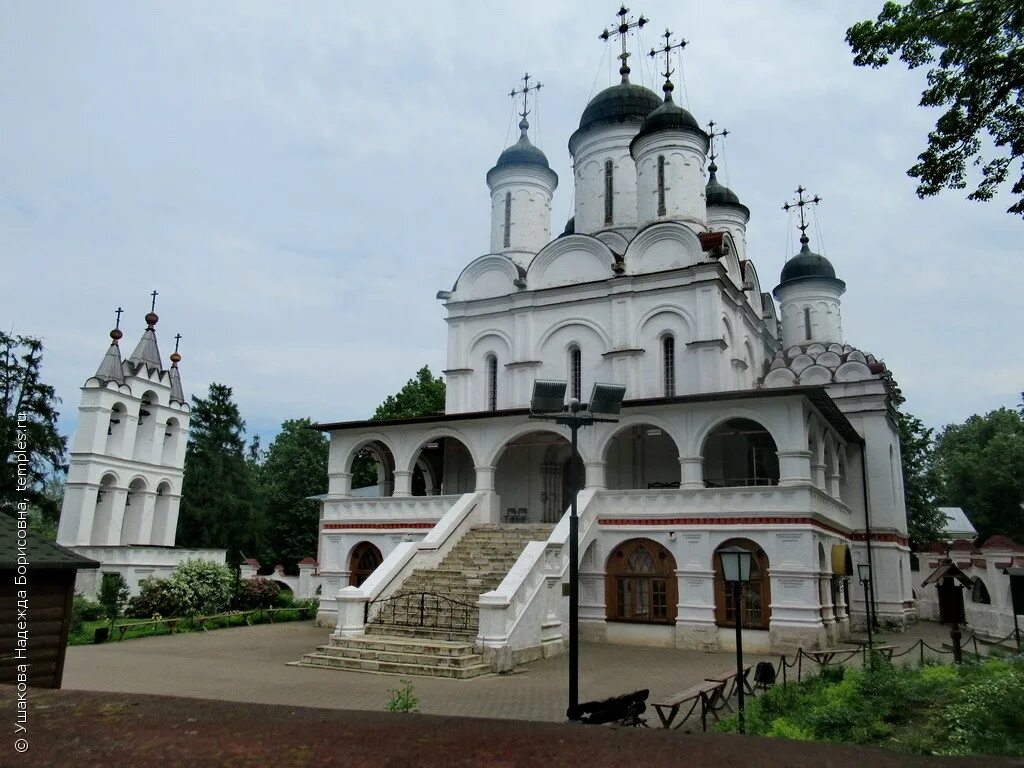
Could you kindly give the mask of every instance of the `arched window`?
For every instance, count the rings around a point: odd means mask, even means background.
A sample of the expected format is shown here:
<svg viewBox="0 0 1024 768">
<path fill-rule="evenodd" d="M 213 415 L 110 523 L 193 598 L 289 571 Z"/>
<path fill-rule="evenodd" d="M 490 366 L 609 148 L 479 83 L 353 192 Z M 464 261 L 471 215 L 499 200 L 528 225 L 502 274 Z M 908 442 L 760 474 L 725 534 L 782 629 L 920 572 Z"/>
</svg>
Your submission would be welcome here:
<svg viewBox="0 0 1024 768">
<path fill-rule="evenodd" d="M 582 360 L 581 351 L 578 346 L 573 345 L 569 350 L 569 372 L 570 396 L 578 400 L 581 399 L 582 385 Z"/>
<path fill-rule="evenodd" d="M 486 380 L 487 410 L 493 411 L 497 410 L 497 380 L 498 376 L 497 367 L 497 357 L 493 354 L 489 354 L 486 359 Z"/>
<path fill-rule="evenodd" d="M 738 546 L 752 552 L 750 575 L 749 581 L 744 584 L 741 590 L 743 624 L 744 628 L 761 629 L 768 629 L 770 620 L 770 610 L 771 598 L 768 571 L 768 559 L 763 549 L 748 539 L 731 539 L 720 545 L 713 556 L 713 567 L 715 574 L 715 619 L 718 626 L 735 627 L 735 616 L 731 584 L 725 581 L 721 558 L 717 551 L 723 548 Z"/>
<path fill-rule="evenodd" d="M 125 405 L 121 403 L 115 403 L 111 410 L 108 425 L 106 445 L 106 453 L 110 455 L 115 455 L 122 449 L 126 430 L 126 417 L 127 413 Z"/>
<path fill-rule="evenodd" d="M 673 335 L 666 335 L 663 339 L 663 360 L 664 394 L 667 398 L 676 395 L 675 364 L 675 341 Z"/>
<path fill-rule="evenodd" d="M 511 208 L 511 192 L 506 192 L 504 207 L 504 235 L 503 244 L 505 248 L 510 247 Z"/>
<path fill-rule="evenodd" d="M 803 309 L 803 313 L 805 332 L 805 339 L 808 341 L 812 340 L 812 331 L 811 324 L 810 307 L 806 306 Z"/>
<path fill-rule="evenodd" d="M 350 576 L 349 585 L 357 587 L 362 585 L 365 581 L 383 561 L 382 554 L 376 546 L 369 542 L 361 542 L 354 548 L 350 562 Z"/>
<path fill-rule="evenodd" d="M 615 621 L 673 624 L 677 614 L 677 593 L 676 564 L 672 555 L 665 547 L 649 539 L 634 539 L 624 542 L 612 551 L 607 563 L 606 590 L 607 619 Z"/>
<path fill-rule="evenodd" d="M 665 156 L 659 155 L 657 163 L 658 207 L 658 215 L 662 216 L 666 215 L 665 195 Z"/>
<path fill-rule="evenodd" d="M 780 475 L 777 447 L 770 433 L 760 424 L 748 419 L 738 418 L 728 420 L 714 429 L 705 440 L 703 452 L 703 473 L 706 488 L 778 485 Z"/>
<path fill-rule="evenodd" d="M 985 584 L 980 577 L 973 578 L 973 584 L 971 592 L 971 599 L 972 603 L 990 605 L 991 599 L 989 593 Z"/>
<path fill-rule="evenodd" d="M 604 174 L 604 192 L 605 224 L 613 224 L 613 195 L 614 191 L 613 178 L 613 164 L 611 158 L 605 161 Z"/>
</svg>

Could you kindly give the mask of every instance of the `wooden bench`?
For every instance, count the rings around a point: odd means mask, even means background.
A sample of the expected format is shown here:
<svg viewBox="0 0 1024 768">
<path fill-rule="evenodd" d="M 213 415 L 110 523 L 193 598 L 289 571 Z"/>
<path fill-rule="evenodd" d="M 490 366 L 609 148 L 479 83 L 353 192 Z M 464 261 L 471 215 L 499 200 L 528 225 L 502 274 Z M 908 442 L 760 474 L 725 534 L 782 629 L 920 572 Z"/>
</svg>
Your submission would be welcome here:
<svg viewBox="0 0 1024 768">
<path fill-rule="evenodd" d="M 154 619 L 120 624 L 115 626 L 118 632 L 118 640 L 121 641 L 129 630 L 142 627 L 164 625 L 168 627 L 170 634 L 174 634 L 176 625 L 182 619 L 174 618 L 168 619 Z"/>
<path fill-rule="evenodd" d="M 653 704 L 655 709 L 664 728 L 679 728 L 686 722 L 698 707 L 700 707 L 702 728 L 705 732 L 707 728 L 707 717 L 709 713 L 718 721 L 717 702 L 722 699 L 727 682 L 721 681 L 708 681 L 675 694 Z M 685 714 L 677 720 L 677 716 L 686 703 L 690 705 Z"/>
<path fill-rule="evenodd" d="M 728 699 L 732 697 L 736 692 L 739 681 L 736 670 L 728 670 L 717 674 L 706 677 L 705 679 L 712 682 L 720 682 L 729 686 L 728 692 L 723 694 L 721 698 L 721 703 L 717 705 L 720 708 L 727 708 L 732 711 L 731 707 L 728 703 Z M 755 696 L 755 691 L 749 680 L 749 676 L 754 666 L 751 665 L 744 668 L 742 678 L 742 682 L 744 693 L 751 696 Z"/>
<path fill-rule="evenodd" d="M 610 698 L 600 701 L 593 701 L 580 704 L 573 710 L 566 711 L 568 719 L 585 724 L 601 724 L 614 723 L 619 725 L 637 727 L 647 727 L 645 719 L 640 716 L 646 711 L 646 701 L 649 695 L 649 690 L 645 689 L 632 693 Z"/>
</svg>

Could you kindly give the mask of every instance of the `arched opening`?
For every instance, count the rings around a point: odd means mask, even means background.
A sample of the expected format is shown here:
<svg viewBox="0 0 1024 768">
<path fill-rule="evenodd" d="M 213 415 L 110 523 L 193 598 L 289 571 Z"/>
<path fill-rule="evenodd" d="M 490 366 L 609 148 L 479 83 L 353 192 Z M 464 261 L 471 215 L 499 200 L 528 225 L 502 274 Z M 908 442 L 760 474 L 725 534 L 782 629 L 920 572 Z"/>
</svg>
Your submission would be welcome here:
<svg viewBox="0 0 1024 768">
<path fill-rule="evenodd" d="M 102 477 L 97 493 L 93 524 L 90 541 L 94 545 L 108 545 L 108 537 L 113 516 L 114 505 L 117 497 L 116 478 L 111 473 Z"/>
<path fill-rule="evenodd" d="M 412 473 L 412 496 L 431 495 L 448 495 L 468 493 L 475 490 L 476 473 L 474 461 L 470 452 L 463 442 L 454 437 L 446 436 L 432 439 L 422 445 L 413 460 Z"/>
<path fill-rule="evenodd" d="M 972 579 L 971 599 L 972 603 L 987 605 L 991 605 L 991 600 L 989 592 L 983 580 L 979 576 Z"/>
<path fill-rule="evenodd" d="M 120 455 L 124 447 L 124 438 L 127 426 L 126 418 L 127 414 L 126 406 L 122 403 L 118 402 L 113 405 L 108 422 L 107 437 L 105 447 L 105 453 L 108 455 Z"/>
<path fill-rule="evenodd" d="M 658 216 L 666 216 L 665 191 L 665 171 L 666 161 L 664 155 L 659 155 L 657 161 L 657 180 Z"/>
<path fill-rule="evenodd" d="M 613 198 L 614 193 L 613 170 L 613 163 L 611 159 L 607 159 L 604 168 L 604 224 L 611 225 L 614 219 Z"/>
<path fill-rule="evenodd" d="M 155 431 L 157 395 L 151 391 L 146 391 L 141 398 L 139 413 L 137 421 L 134 451 L 134 455 L 137 460 L 151 462 L 153 458 L 153 443 Z"/>
<path fill-rule="evenodd" d="M 839 493 L 839 478 L 834 443 L 830 436 L 824 442 L 825 488 L 826 492 L 833 497 L 838 497 Z"/>
<path fill-rule="evenodd" d="M 130 483 L 125 499 L 125 505 L 120 534 L 120 544 L 141 544 L 141 530 L 145 499 L 146 483 L 142 478 L 137 478 Z"/>
<path fill-rule="evenodd" d="M 507 248 L 510 247 L 511 213 L 511 209 L 512 197 L 511 192 L 506 192 L 504 204 L 504 224 L 503 247 Z"/>
<path fill-rule="evenodd" d="M 350 563 L 349 585 L 359 587 L 368 578 L 383 561 L 383 557 L 380 551 L 374 544 L 364 541 L 356 545 L 352 552 Z"/>
<path fill-rule="evenodd" d="M 676 390 L 675 342 L 674 336 L 670 334 L 666 334 L 662 340 L 663 374 L 664 394 L 667 398 L 675 396 Z"/>
<path fill-rule="evenodd" d="M 485 385 L 486 389 L 486 410 L 492 411 L 496 411 L 498 406 L 498 368 L 496 355 L 492 354 L 488 354 L 485 359 L 486 379 Z"/>
<path fill-rule="evenodd" d="M 779 481 L 779 465 L 776 444 L 770 433 L 761 425 L 749 419 L 735 418 L 727 421 L 715 428 L 706 439 L 702 453 L 703 459 L 703 475 L 705 486 L 710 488 L 721 487 L 765 486 L 777 485 Z"/>
<path fill-rule="evenodd" d="M 571 447 L 569 441 L 555 433 L 547 431 L 534 431 L 518 437 L 506 444 L 496 464 L 494 476 L 503 522 L 556 523 L 570 504 L 568 476 Z M 585 487 L 585 472 L 582 463 L 577 463 L 577 489 Z"/>
<path fill-rule="evenodd" d="M 768 572 L 769 562 L 766 554 L 762 548 L 754 542 L 747 539 L 738 538 L 725 541 L 717 548 L 713 557 L 713 567 L 715 575 L 715 619 L 718 626 L 735 627 L 735 614 L 733 604 L 732 585 L 725 581 L 719 549 L 737 546 L 746 549 L 752 553 L 750 574 L 750 580 L 743 584 L 741 591 L 743 627 L 753 629 L 769 629 L 771 606 L 770 582 Z"/>
<path fill-rule="evenodd" d="M 613 621 L 674 624 L 677 614 L 678 592 L 675 559 L 665 547 L 650 539 L 632 539 L 621 544 L 613 549 L 606 563 L 606 619 Z"/>
<path fill-rule="evenodd" d="M 166 422 L 163 433 L 161 453 L 161 464 L 167 466 L 174 466 L 178 449 L 180 430 L 179 420 L 171 416 Z"/>
<path fill-rule="evenodd" d="M 610 490 L 660 488 L 679 488 L 681 478 L 679 452 L 672 437 L 660 427 L 650 424 L 641 424 L 623 428 L 609 441 L 605 454 L 607 486 Z"/>
<path fill-rule="evenodd" d="M 159 546 L 173 546 L 175 530 L 170 527 L 171 507 L 171 485 L 165 481 L 158 485 L 156 492 L 152 529 L 149 543 Z"/>
<path fill-rule="evenodd" d="M 355 450 L 350 464 L 352 477 L 351 484 L 353 496 L 376 497 L 381 496 L 385 497 L 393 495 L 394 489 L 395 460 L 390 450 L 382 441 L 372 440 L 361 445 Z"/>
<path fill-rule="evenodd" d="M 579 346 L 574 344 L 569 349 L 568 354 L 569 358 L 568 363 L 568 377 L 570 397 L 580 400 L 582 396 L 582 354 Z"/>
</svg>

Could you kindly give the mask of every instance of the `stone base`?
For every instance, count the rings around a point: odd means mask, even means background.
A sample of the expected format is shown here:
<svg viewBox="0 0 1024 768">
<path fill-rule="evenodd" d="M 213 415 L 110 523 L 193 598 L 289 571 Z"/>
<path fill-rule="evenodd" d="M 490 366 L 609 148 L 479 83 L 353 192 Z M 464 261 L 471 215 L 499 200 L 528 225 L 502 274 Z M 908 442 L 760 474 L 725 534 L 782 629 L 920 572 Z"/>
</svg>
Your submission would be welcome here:
<svg viewBox="0 0 1024 768">
<path fill-rule="evenodd" d="M 807 650 L 829 648 L 828 637 L 824 626 L 810 627 L 796 627 L 771 625 L 769 631 L 769 645 L 771 652 L 785 653 L 794 651 L 799 648 L 803 648 Z"/>
<path fill-rule="evenodd" d="M 718 626 L 676 624 L 675 630 L 675 647 L 682 649 L 694 649 L 709 652 L 719 652 L 722 648 Z"/>
</svg>

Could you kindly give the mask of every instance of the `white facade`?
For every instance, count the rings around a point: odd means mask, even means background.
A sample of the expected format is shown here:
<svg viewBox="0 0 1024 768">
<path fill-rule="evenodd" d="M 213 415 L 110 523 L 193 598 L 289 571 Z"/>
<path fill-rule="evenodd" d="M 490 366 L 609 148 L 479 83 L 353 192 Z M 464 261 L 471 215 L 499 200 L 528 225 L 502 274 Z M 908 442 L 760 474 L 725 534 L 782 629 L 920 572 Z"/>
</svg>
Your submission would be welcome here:
<svg viewBox="0 0 1024 768">
<path fill-rule="evenodd" d="M 784 278 L 782 336 L 775 307 L 746 252 L 745 233 L 749 212 L 720 184 L 710 208 L 705 196 L 707 136 L 686 112 L 670 105 L 676 121 L 644 122 L 662 100 L 628 81 L 628 68 L 621 84 L 597 94 L 569 142 L 574 161 L 575 223 L 559 238 L 498 248 L 500 194 L 492 194 L 492 251 L 469 262 L 450 291 L 441 291 L 448 321 L 446 415 L 432 418 L 324 424 L 331 436 L 330 485 L 322 499 L 319 564 L 324 581 L 319 619 L 343 634 L 363 633 L 367 604 L 396 593 L 412 571 L 435 566 L 472 526 L 509 521 L 555 524 L 549 539 L 528 544 L 499 587 L 479 596 L 479 648 L 499 653 L 554 647 L 567 632 L 563 588 L 568 568 L 568 433 L 563 427 L 531 420 L 527 410 L 535 379 L 560 379 L 585 401 L 595 382 L 624 384 L 627 392 L 620 423 L 588 426 L 579 433 L 580 483 L 581 623 L 591 639 L 712 649 L 732 643 L 716 549 L 737 540 L 757 555 L 760 591 L 746 604 L 756 622 L 745 642 L 762 649 L 832 645 L 864 617 L 864 603 L 849 583 L 853 563 L 871 557 L 879 619 L 898 627 L 914 617 L 898 438 L 885 366 L 843 341 L 838 290 L 827 293 L 807 269 Z M 378 466 L 379 497 L 353 496 L 352 462 L 357 455 L 370 456 Z M 787 330 L 786 307 L 817 300 L 811 340 Z M 658 611 L 647 615 L 627 593 L 657 581 Z M 370 576 L 357 573 L 354 557 L 372 545 L 383 560 Z M 659 572 L 628 571 L 640 549 L 655 558 Z M 547 199 L 531 231 L 547 232 Z M 488 180 L 493 192 L 502 188 L 493 168 Z"/>
<path fill-rule="evenodd" d="M 174 548 L 190 415 L 190 409 L 182 390 L 178 366 L 181 356 L 174 352 L 170 369 L 163 368 L 155 334 L 156 314 L 146 315 L 147 328 L 131 357 L 121 360 L 119 329 L 111 332 L 112 342 L 97 372 L 83 384 L 78 425 L 72 443 L 69 469 L 56 541 L 101 562 L 100 572 L 79 572 L 79 590 L 94 595 L 103 572 L 117 571 L 124 574 L 134 595 L 139 580 L 148 576 L 166 576 L 181 559 L 199 556 L 224 562 L 223 550 L 183 550 Z"/>
</svg>

